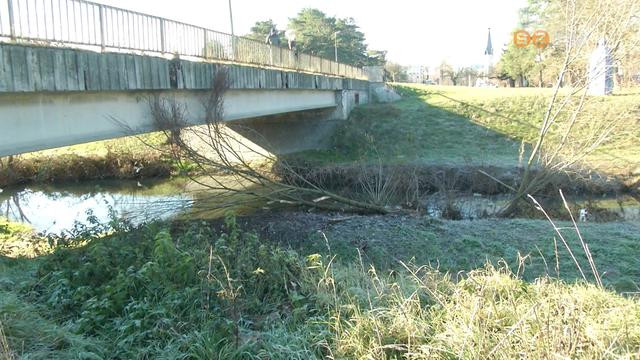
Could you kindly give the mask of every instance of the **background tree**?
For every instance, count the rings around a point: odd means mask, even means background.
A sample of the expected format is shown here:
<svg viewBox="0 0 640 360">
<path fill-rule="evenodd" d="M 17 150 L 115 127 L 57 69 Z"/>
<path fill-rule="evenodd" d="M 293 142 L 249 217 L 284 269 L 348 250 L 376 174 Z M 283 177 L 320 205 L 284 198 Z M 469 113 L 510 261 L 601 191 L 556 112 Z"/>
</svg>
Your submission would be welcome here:
<svg viewBox="0 0 640 360">
<path fill-rule="evenodd" d="M 478 70 L 472 67 L 465 67 L 460 70 L 460 72 L 461 82 L 467 85 L 468 86 L 473 86 L 473 85 L 475 81 L 478 77 Z"/>
<path fill-rule="evenodd" d="M 553 55 L 558 53 L 551 47 L 544 49 L 539 49 L 531 45 L 523 48 L 518 48 L 511 41 L 502 55 L 496 67 L 498 78 L 509 81 L 512 86 L 516 85 L 520 87 L 527 86 L 532 82 L 536 82 L 538 86 L 543 86 L 544 83 L 552 83 L 556 78 L 543 78 L 544 69 L 552 62 L 558 62 L 562 61 Z M 515 30 L 523 29 L 531 33 L 539 29 L 543 29 L 548 32 L 553 34 L 550 38 L 555 39 L 557 33 L 560 29 L 546 27 L 549 20 L 550 12 L 555 11 L 560 11 L 556 4 L 552 4 L 552 0 L 528 0 L 527 5 L 519 11 L 518 27 Z"/>
<path fill-rule="evenodd" d="M 251 27 L 249 35 L 248 33 L 245 37 L 258 41 L 265 42 L 267 37 L 270 32 L 271 28 L 275 28 L 280 31 L 277 26 L 272 19 L 269 19 L 264 21 L 258 21 Z M 286 40 L 282 36 L 286 36 L 286 33 L 281 35 L 281 38 L 282 43 L 286 43 Z"/>
<path fill-rule="evenodd" d="M 373 50 L 368 50 L 367 53 L 367 64 L 364 65 L 375 66 L 383 66 L 385 65 L 387 61 L 386 59 L 387 51 Z"/>
<path fill-rule="evenodd" d="M 587 96 L 591 78 L 586 72 L 586 64 L 591 53 L 600 39 L 605 38 L 610 46 L 609 53 L 614 62 L 620 62 L 625 52 L 637 51 L 640 40 L 636 20 L 640 11 L 640 3 L 636 0 L 613 0 L 609 1 L 583 0 L 548 0 L 544 11 L 552 14 L 544 20 L 553 39 L 551 49 L 553 55 L 544 61 L 554 62 L 554 85 L 539 126 L 537 136 L 531 143 L 521 180 L 514 190 L 513 198 L 501 213 L 507 216 L 514 214 L 528 195 L 535 195 L 549 184 L 551 178 L 562 173 L 577 176 L 585 158 L 614 137 L 631 135 L 624 129 L 631 115 L 630 111 L 616 113 L 609 117 L 596 116 L 593 109 L 601 106 L 598 97 Z M 532 57 L 523 57 L 522 63 Z M 567 91 L 560 91 L 564 85 Z"/>
<path fill-rule="evenodd" d="M 385 65 L 385 77 L 393 82 L 403 82 L 408 80 L 407 72 L 407 68 L 397 63 L 391 62 L 387 62 Z"/>
<path fill-rule="evenodd" d="M 544 83 L 549 84 L 553 83 L 564 62 L 564 45 L 569 41 L 577 41 L 566 38 L 571 32 L 566 32 L 566 26 L 579 26 L 590 18 L 583 18 L 584 14 L 589 14 L 597 17 L 597 21 L 592 21 L 591 28 L 585 29 L 585 33 L 579 35 L 580 39 L 579 54 L 570 64 L 564 77 L 562 86 L 572 86 L 578 84 L 585 73 L 587 65 L 588 54 L 592 51 L 600 37 L 606 37 L 609 47 L 618 54 L 616 67 L 620 74 L 618 84 L 631 85 L 633 76 L 638 74 L 640 70 L 640 16 L 635 13 L 638 0 L 613 0 L 609 1 L 595 0 L 579 0 L 576 13 L 566 14 L 567 4 L 574 4 L 559 0 L 528 0 L 527 5 L 520 11 L 518 27 L 531 32 L 537 29 L 543 29 L 550 34 L 551 44 L 541 54 L 542 61 L 536 62 L 535 68 L 528 74 L 530 79 L 539 84 L 541 76 Z M 617 16 L 609 14 L 613 11 L 617 12 Z M 539 76 L 542 69 L 544 74 Z"/>
<path fill-rule="evenodd" d="M 345 18 L 343 19 L 336 19 L 337 38 L 338 58 L 339 62 L 354 64 L 360 66 L 364 65 L 368 62 L 367 49 L 364 33 L 360 31 L 353 18 Z"/>
<path fill-rule="evenodd" d="M 307 8 L 300 11 L 296 17 L 290 19 L 289 28 L 295 32 L 297 45 L 301 52 L 331 59 L 335 57 L 336 32 L 337 38 L 338 61 L 344 63 L 361 66 L 368 64 L 371 60 L 367 54 L 367 48 L 364 34 L 360 31 L 353 18 L 349 18 L 339 19 L 327 16 L 325 13 L 317 9 L 311 9 Z"/>
<path fill-rule="evenodd" d="M 548 12 L 552 9 L 550 9 L 551 1 L 549 0 L 528 0 L 527 5 L 519 10 L 519 28 L 530 30 L 534 30 L 538 28 L 548 20 L 548 16 L 552 15 Z"/>
<path fill-rule="evenodd" d="M 438 67 L 438 69 L 440 77 L 440 84 L 443 85 L 445 84 L 445 79 L 449 79 L 451 82 L 451 78 L 450 75 L 453 71 L 453 67 L 445 61 L 443 61 Z"/>
<path fill-rule="evenodd" d="M 528 46 L 521 48 L 516 47 L 513 43 L 510 43 L 506 50 L 502 55 L 497 65 L 497 71 L 499 74 L 503 74 L 514 81 L 519 87 L 527 86 L 529 82 L 529 78 L 534 74 L 537 74 L 539 69 L 536 60 L 536 56 L 538 52 L 537 48 L 532 46 Z"/>
<path fill-rule="evenodd" d="M 476 70 L 470 67 L 454 67 L 445 61 L 443 61 L 439 67 L 441 81 L 444 81 L 444 79 L 449 79 L 454 86 L 458 85 L 462 80 L 467 79 L 468 82 L 469 75 L 476 78 L 477 74 Z"/>
</svg>

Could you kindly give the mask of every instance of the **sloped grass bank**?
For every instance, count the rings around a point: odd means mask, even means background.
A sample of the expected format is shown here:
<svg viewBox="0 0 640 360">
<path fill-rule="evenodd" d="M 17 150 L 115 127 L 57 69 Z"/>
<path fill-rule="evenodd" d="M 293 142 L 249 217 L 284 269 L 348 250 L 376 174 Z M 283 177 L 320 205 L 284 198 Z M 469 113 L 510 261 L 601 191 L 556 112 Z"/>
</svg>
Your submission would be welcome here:
<svg viewBox="0 0 640 360">
<path fill-rule="evenodd" d="M 370 104 L 355 109 L 349 119 L 335 132 L 330 149 L 303 152 L 289 156 L 289 161 L 299 167 L 301 174 L 311 180 L 330 186 L 334 183 L 339 187 L 346 183 L 358 185 L 363 173 L 381 173 L 385 176 L 401 177 L 409 183 L 417 173 L 420 181 L 427 184 L 424 190 L 451 190 L 484 193 L 509 192 L 509 186 L 516 188 L 532 142 L 536 137 L 549 95 L 548 89 L 489 89 L 412 85 L 396 86 L 404 97 L 400 101 L 389 104 Z M 600 149 L 588 156 L 579 168 L 572 169 L 570 174 L 560 173 L 550 182 L 548 189 L 555 193 L 558 187 L 581 194 L 608 194 L 633 191 L 640 180 L 638 136 L 640 136 L 640 95 L 631 94 L 594 99 L 584 111 L 594 118 L 613 119 L 623 113 L 625 126 L 617 130 Z M 494 181 L 492 177 L 496 178 L 506 186 Z"/>
<path fill-rule="evenodd" d="M 464 358 L 565 357 L 589 359 L 638 356 L 640 349 L 640 301 L 585 283 L 566 283 L 545 277 L 526 283 L 505 267 L 488 266 L 462 274 L 449 275 L 414 263 L 399 263 L 391 270 L 379 270 L 364 257 L 345 259 L 329 245 L 325 254 L 290 250 L 246 232 L 229 216 L 221 233 L 208 223 L 192 222 L 176 226 L 160 223 L 102 238 L 90 231 L 47 256 L 35 259 L 0 259 L 2 270 L 0 314 L 8 349 L 5 358 L 165 358 L 224 359 L 401 358 Z"/>
</svg>

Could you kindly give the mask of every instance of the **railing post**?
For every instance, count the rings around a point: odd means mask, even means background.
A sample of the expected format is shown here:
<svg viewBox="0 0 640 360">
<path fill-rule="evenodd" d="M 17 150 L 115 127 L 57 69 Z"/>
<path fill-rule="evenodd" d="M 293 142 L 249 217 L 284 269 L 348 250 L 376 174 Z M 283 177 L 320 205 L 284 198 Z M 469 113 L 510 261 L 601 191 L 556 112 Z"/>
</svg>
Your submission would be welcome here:
<svg viewBox="0 0 640 360">
<path fill-rule="evenodd" d="M 99 9 L 100 27 L 100 38 L 101 50 L 104 51 L 106 47 L 105 32 L 105 18 L 104 7 L 103 5 L 99 5 Z"/>
<path fill-rule="evenodd" d="M 13 4 L 13 0 L 8 0 L 8 13 L 9 17 L 10 35 L 11 39 L 14 40 L 16 39 L 15 25 L 14 20 Z"/>
<path fill-rule="evenodd" d="M 235 61 L 237 57 L 236 50 L 237 45 L 236 41 L 236 37 L 237 36 L 233 35 L 231 37 L 231 60 Z"/>
<path fill-rule="evenodd" d="M 165 54 L 166 52 L 166 46 L 165 27 L 165 22 L 163 18 L 160 18 L 160 30 L 161 50 L 162 54 Z"/>
<path fill-rule="evenodd" d="M 203 55 L 204 58 L 208 58 L 207 55 L 207 31 L 204 27 L 203 29 L 203 36 L 204 46 L 202 51 Z"/>
</svg>

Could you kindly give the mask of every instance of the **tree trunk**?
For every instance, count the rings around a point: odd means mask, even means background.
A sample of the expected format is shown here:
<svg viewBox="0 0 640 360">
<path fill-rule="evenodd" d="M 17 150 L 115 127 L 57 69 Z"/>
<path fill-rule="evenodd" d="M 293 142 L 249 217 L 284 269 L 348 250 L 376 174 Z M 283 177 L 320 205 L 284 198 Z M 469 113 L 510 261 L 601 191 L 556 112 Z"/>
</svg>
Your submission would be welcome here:
<svg viewBox="0 0 640 360">
<path fill-rule="evenodd" d="M 543 73 L 542 69 L 540 69 L 539 74 L 539 87 L 542 88 L 543 86 Z"/>
</svg>

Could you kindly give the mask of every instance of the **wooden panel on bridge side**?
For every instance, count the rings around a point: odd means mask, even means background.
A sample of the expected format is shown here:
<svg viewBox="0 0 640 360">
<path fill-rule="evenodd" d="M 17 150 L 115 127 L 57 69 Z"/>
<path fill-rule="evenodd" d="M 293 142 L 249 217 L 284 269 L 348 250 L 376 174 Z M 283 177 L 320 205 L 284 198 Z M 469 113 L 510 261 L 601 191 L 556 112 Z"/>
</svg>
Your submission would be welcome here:
<svg viewBox="0 0 640 360">
<path fill-rule="evenodd" d="M 210 87 L 215 68 L 221 66 L 226 67 L 231 77 L 231 89 L 283 89 L 364 90 L 368 89 L 368 82 L 338 77 L 231 64 L 221 64 L 193 61 L 182 59 L 177 62 L 166 58 L 118 53 L 98 53 L 86 50 L 40 47 L 30 45 L 0 44 L 0 92 L 80 91 L 162 90 L 176 89 L 206 89 Z M 173 68 L 177 65 L 177 83 L 172 84 L 170 79 Z"/>
</svg>

